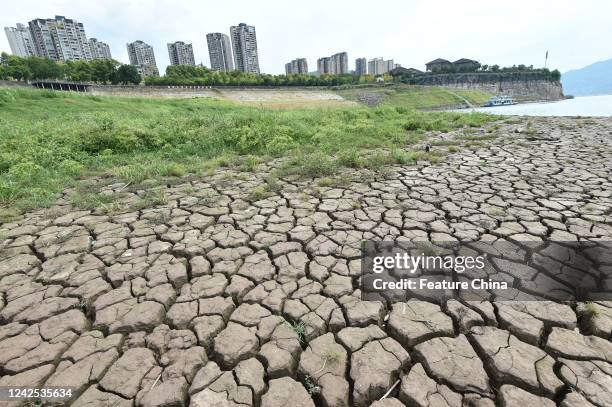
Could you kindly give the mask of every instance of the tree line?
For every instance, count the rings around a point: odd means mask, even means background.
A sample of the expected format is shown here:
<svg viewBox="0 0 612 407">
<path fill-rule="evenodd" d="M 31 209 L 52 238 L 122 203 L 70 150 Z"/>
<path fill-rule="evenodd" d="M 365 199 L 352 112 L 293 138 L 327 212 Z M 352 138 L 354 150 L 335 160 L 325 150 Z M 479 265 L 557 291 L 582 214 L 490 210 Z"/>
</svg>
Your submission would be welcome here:
<svg viewBox="0 0 612 407">
<path fill-rule="evenodd" d="M 484 72 L 497 73 L 521 73 L 525 72 L 532 73 L 539 73 L 553 80 L 559 80 L 562 74 L 557 70 L 550 70 L 546 68 L 536 68 L 532 65 L 527 66 L 523 64 L 515 65 L 507 67 L 501 67 L 497 64 L 491 65 L 484 64 L 482 65 L 478 63 L 464 66 L 459 66 L 453 65 L 441 67 L 434 73 L 444 73 L 448 74 L 455 73 L 480 73 Z"/>
<path fill-rule="evenodd" d="M 93 60 L 87 61 L 81 60 L 61 62 L 34 56 L 25 58 L 1 53 L 0 58 L 0 79 L 21 81 L 54 79 L 81 82 L 93 82 L 103 84 L 137 84 L 141 83 L 141 77 L 134 66 L 120 63 L 114 60 Z"/>
<path fill-rule="evenodd" d="M 276 75 L 247 73 L 239 71 L 223 72 L 213 71 L 205 67 L 199 66 L 178 65 L 167 67 L 165 76 L 153 76 L 144 78 L 145 85 L 172 86 L 336 86 L 375 83 L 378 79 L 372 75 L 335 75 L 323 74 L 318 76 L 305 74 Z M 1 53 L 0 58 L 0 79 L 22 81 L 48 79 L 68 80 L 78 82 L 93 82 L 103 84 L 138 84 L 143 81 L 135 66 L 120 63 L 114 60 L 73 61 L 59 62 L 39 57 L 29 57 L 25 58 Z M 515 65 L 511 67 L 500 67 L 496 65 L 479 65 L 471 71 L 477 73 L 489 72 L 498 73 L 509 73 L 524 72 L 539 73 L 549 79 L 558 81 L 562 74 L 557 70 L 542 69 L 523 65 Z M 386 74 L 383 78 L 385 82 L 392 80 L 409 83 L 414 82 L 417 78 L 432 73 L 414 74 L 400 73 L 392 77 Z M 459 73 L 451 68 L 436 73 Z"/>
<path fill-rule="evenodd" d="M 145 85 L 199 86 L 336 86 L 360 83 L 374 82 L 375 78 L 371 75 L 355 76 L 349 74 L 343 75 L 331 75 L 325 74 L 318 76 L 303 74 L 275 75 L 265 74 L 255 74 L 238 71 L 225 72 L 213 71 L 205 67 L 197 66 L 178 65 L 167 67 L 165 76 L 159 77 L 145 77 Z"/>
</svg>

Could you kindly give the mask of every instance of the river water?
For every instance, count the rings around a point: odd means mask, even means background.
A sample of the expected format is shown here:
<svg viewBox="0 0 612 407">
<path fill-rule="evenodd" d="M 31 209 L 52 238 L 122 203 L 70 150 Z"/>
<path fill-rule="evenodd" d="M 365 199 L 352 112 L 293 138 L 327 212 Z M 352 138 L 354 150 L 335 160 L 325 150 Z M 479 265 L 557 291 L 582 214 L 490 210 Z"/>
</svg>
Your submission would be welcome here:
<svg viewBox="0 0 612 407">
<path fill-rule="evenodd" d="M 589 116 L 612 117 L 612 95 L 596 96 L 576 97 L 573 99 L 567 99 L 555 102 L 535 103 L 529 103 L 505 106 L 485 107 L 470 109 L 470 111 L 486 112 L 494 114 L 507 115 L 544 116 Z"/>
</svg>

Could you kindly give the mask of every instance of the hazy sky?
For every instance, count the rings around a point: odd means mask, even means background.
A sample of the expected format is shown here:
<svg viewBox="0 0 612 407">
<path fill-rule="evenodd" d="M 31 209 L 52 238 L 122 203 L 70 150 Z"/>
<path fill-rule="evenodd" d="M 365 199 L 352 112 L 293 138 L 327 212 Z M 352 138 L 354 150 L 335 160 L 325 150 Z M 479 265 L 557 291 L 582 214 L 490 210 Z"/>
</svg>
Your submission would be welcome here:
<svg viewBox="0 0 612 407">
<path fill-rule="evenodd" d="M 429 1 L 401 0 L 369 1 L 311 0 L 298 2 L 238 0 L 220 1 L 184 0 L 3 0 L 0 5 L 0 26 L 14 26 L 17 22 L 25 23 L 35 18 L 48 18 L 58 14 L 84 23 L 87 35 L 109 43 L 113 57 L 122 62 L 128 63 L 126 42 L 140 39 L 153 46 L 160 71 L 164 72 L 168 62 L 167 43 L 179 40 L 193 43 L 196 61 L 209 65 L 205 34 L 209 32 L 229 33 L 229 26 L 243 22 L 256 26 L 261 71 L 268 73 L 283 73 L 285 63 L 297 57 L 307 57 L 310 71 L 316 70 L 316 58 L 347 50 L 349 57 L 349 69 L 353 69 L 356 57 L 390 57 L 403 66 L 424 69 L 425 62 L 440 57 L 451 60 L 463 57 L 476 59 L 486 64 L 543 66 L 545 51 L 549 50 L 549 67 L 565 71 L 585 66 L 597 61 L 612 58 L 612 1 L 518 0 L 509 1 L 479 0 Z M 0 51 L 11 51 L 3 31 L 0 35 Z"/>
</svg>

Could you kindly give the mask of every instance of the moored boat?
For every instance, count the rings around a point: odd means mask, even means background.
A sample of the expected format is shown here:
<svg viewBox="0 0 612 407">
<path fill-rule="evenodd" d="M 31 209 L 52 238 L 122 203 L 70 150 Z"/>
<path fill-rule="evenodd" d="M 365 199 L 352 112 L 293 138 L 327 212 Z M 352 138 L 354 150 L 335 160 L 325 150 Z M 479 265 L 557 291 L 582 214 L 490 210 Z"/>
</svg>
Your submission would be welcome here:
<svg viewBox="0 0 612 407">
<path fill-rule="evenodd" d="M 499 106 L 508 105 L 512 105 L 516 104 L 516 103 L 511 96 L 505 96 L 501 95 L 503 96 L 493 96 L 482 106 L 487 107 Z"/>
</svg>

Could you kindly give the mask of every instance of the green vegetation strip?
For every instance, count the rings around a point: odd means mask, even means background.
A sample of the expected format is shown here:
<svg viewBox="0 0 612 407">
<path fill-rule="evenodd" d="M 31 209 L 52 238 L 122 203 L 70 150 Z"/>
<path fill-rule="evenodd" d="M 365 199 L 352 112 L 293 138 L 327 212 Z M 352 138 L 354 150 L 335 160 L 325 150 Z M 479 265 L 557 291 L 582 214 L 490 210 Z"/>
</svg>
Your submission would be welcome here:
<svg viewBox="0 0 612 407">
<path fill-rule="evenodd" d="M 337 93 L 346 99 L 368 104 L 382 106 L 400 106 L 407 109 L 432 109 L 444 107 L 449 107 L 465 105 L 465 100 L 473 105 L 479 106 L 485 103 L 492 95 L 488 93 L 476 90 L 456 89 L 450 90 L 439 87 L 396 84 L 382 87 L 348 87 L 344 89 L 337 90 Z"/>
<path fill-rule="evenodd" d="M 94 176 L 104 176 L 116 180 L 137 184 L 147 179 L 182 176 L 188 173 L 202 174 L 217 166 L 226 166 L 236 162 L 244 171 L 251 171 L 265 157 L 290 157 L 283 173 L 311 177 L 332 175 L 340 165 L 354 168 L 374 167 L 392 162 L 409 163 L 421 159 L 436 160 L 434 153 L 423 158 L 423 152 L 406 152 L 409 145 L 419 142 L 425 131 L 435 130 L 443 132 L 462 127 L 477 127 L 496 118 L 487 114 L 421 113 L 398 106 L 320 109 L 273 110 L 234 105 L 227 102 L 202 99 L 148 99 L 101 97 L 80 94 L 13 88 L 0 88 L 0 210 L 7 214 L 50 205 L 64 188 L 74 185 L 77 179 Z M 85 202 L 84 206 L 98 203 Z"/>
</svg>

